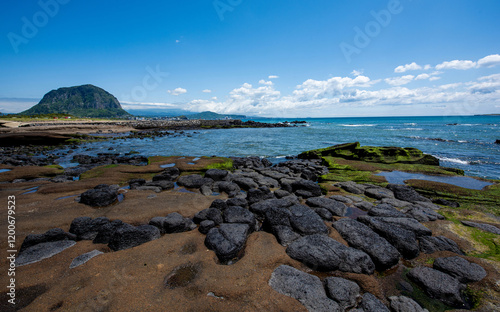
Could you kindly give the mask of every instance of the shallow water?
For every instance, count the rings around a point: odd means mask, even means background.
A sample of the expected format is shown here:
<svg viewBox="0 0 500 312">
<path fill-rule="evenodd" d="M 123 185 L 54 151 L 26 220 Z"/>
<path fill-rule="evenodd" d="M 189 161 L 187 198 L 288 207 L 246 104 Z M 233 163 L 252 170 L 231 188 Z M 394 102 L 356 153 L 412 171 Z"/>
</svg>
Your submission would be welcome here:
<svg viewBox="0 0 500 312">
<path fill-rule="evenodd" d="M 11 169 L 0 169 L 0 173 L 11 171 Z"/>
<path fill-rule="evenodd" d="M 81 145 L 76 149 L 74 154 L 87 154 L 95 156 L 99 153 L 106 153 L 111 146 L 117 154 L 123 155 L 134 150 L 145 156 L 156 156 L 183 155 L 195 157 L 216 155 L 225 157 L 232 156 L 253 156 L 268 157 L 271 162 L 276 163 L 285 160 L 285 156 L 298 154 L 307 150 L 322 148 L 342 143 L 359 141 L 361 145 L 415 147 L 438 158 L 442 166 L 458 168 L 464 170 L 467 175 L 500 180 L 500 145 L 493 142 L 500 137 L 500 116 L 445 117 L 388 117 L 366 118 L 311 118 L 299 119 L 307 121 L 307 126 L 286 128 L 236 129 L 222 129 L 187 131 L 181 136 L 138 139 L 114 140 Z M 60 159 L 60 163 L 63 167 L 71 165 L 72 154 Z M 257 119 L 263 122 L 284 122 L 286 119 Z"/>
<path fill-rule="evenodd" d="M 405 184 L 404 181 L 412 179 L 424 180 L 445 183 L 450 184 L 469 189 L 480 190 L 487 186 L 493 184 L 487 182 L 478 180 L 473 178 L 461 176 L 437 176 L 429 175 L 418 173 L 410 173 L 398 171 L 394 171 L 390 172 L 382 172 L 376 175 L 380 176 L 384 176 L 389 183 L 398 184 Z"/>
</svg>

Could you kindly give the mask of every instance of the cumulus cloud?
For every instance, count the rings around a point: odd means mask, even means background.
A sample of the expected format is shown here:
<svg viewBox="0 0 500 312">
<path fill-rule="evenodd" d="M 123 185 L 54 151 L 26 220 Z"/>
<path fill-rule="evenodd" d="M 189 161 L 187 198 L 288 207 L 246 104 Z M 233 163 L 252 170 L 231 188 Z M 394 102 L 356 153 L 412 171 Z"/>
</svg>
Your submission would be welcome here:
<svg viewBox="0 0 500 312">
<path fill-rule="evenodd" d="M 210 93 L 213 91 L 209 89 L 205 89 L 201 92 L 206 93 Z"/>
<path fill-rule="evenodd" d="M 359 76 L 363 74 L 363 70 L 358 70 L 360 71 L 356 70 L 354 70 L 351 72 L 351 76 L 352 75 L 356 77 Z"/>
<path fill-rule="evenodd" d="M 450 61 L 446 61 L 442 63 L 435 66 L 436 70 L 449 69 L 465 70 L 469 69 L 477 67 L 476 66 L 476 62 L 469 60 L 454 60 Z"/>
<path fill-rule="evenodd" d="M 431 77 L 430 76 L 429 81 L 435 81 L 441 79 L 441 77 L 435 77 L 437 76 L 433 77 Z"/>
<path fill-rule="evenodd" d="M 405 76 L 390 78 L 388 78 L 384 79 L 385 82 L 390 85 L 395 86 L 399 86 L 404 85 L 409 83 L 413 80 L 415 76 L 413 75 L 405 75 Z"/>
<path fill-rule="evenodd" d="M 262 79 L 262 80 L 259 81 L 259 84 L 271 86 L 273 85 L 273 82 L 271 81 L 266 81 Z"/>
<path fill-rule="evenodd" d="M 500 64 L 500 55 L 498 54 L 492 54 L 480 59 L 477 63 L 478 67 L 492 67 L 496 66 Z"/>
<path fill-rule="evenodd" d="M 269 78 L 267 79 L 277 79 L 280 77 L 276 75 L 271 75 L 267 77 Z"/>
<path fill-rule="evenodd" d="M 187 93 L 187 90 L 183 88 L 179 87 L 173 90 L 168 90 L 167 92 L 172 95 L 176 96 Z"/>
<path fill-rule="evenodd" d="M 403 73 L 409 70 L 421 70 L 422 68 L 423 67 L 414 62 L 413 62 L 409 64 L 401 65 L 399 66 L 394 69 L 394 72 L 399 73 Z"/>
</svg>

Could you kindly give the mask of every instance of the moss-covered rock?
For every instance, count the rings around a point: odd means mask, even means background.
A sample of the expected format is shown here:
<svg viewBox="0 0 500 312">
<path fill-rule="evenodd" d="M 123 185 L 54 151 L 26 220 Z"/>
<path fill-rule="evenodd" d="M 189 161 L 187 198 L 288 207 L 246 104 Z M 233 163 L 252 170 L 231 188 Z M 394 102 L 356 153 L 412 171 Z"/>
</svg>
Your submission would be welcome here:
<svg viewBox="0 0 500 312">
<path fill-rule="evenodd" d="M 331 147 L 308 151 L 300 154 L 298 158 L 307 159 L 318 159 L 325 156 L 339 157 L 350 160 L 356 160 L 370 162 L 390 164 L 398 163 L 411 164 L 421 164 L 439 166 L 439 160 L 431 155 L 425 154 L 421 151 L 415 148 L 388 147 L 360 146 L 359 142 L 336 145 Z"/>
</svg>

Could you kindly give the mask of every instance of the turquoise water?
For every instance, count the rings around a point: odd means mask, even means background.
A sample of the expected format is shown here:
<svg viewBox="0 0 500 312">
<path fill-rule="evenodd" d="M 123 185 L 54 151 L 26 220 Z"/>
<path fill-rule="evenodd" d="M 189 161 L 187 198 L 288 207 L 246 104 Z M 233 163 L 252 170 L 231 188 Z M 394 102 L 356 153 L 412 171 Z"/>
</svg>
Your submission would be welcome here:
<svg viewBox="0 0 500 312">
<path fill-rule="evenodd" d="M 363 145 L 414 147 L 439 158 L 442 166 L 464 169 L 467 175 L 496 179 L 500 179 L 500 145 L 494 143 L 500 136 L 500 116 L 468 116 L 466 117 L 384 117 L 362 118 L 314 118 L 298 119 L 307 121 L 307 126 L 288 128 L 240 129 L 201 130 L 186 131 L 191 136 L 185 136 L 122 140 L 95 143 L 82 146 L 76 152 L 94 155 L 98 153 L 109 153 L 108 148 L 113 147 L 116 153 L 123 154 L 134 150 L 145 156 L 163 155 L 216 156 L 255 156 L 270 157 L 271 162 L 279 162 L 289 155 L 294 155 L 307 150 L 321 148 L 343 143 L 359 141 Z M 264 122 L 278 122 L 290 121 L 294 119 L 253 119 Z M 62 165 L 69 165 L 69 158 L 60 160 Z M 93 150 L 86 151 L 89 147 Z"/>
<path fill-rule="evenodd" d="M 398 171 L 394 171 L 390 172 L 382 172 L 375 175 L 384 176 L 388 183 L 399 184 L 405 184 L 404 181 L 414 179 L 432 181 L 450 184 L 469 189 L 480 190 L 487 186 L 491 185 L 493 183 L 490 183 L 468 177 L 460 176 L 436 176 L 424 174 L 416 173 L 410 173 Z"/>
</svg>

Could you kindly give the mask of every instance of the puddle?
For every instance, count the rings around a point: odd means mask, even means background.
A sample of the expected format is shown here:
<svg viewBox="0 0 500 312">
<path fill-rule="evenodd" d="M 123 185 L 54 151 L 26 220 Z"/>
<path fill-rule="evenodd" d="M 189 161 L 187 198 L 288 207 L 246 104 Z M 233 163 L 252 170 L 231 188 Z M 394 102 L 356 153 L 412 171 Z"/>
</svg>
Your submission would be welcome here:
<svg viewBox="0 0 500 312">
<path fill-rule="evenodd" d="M 35 186 L 37 187 L 34 187 L 26 189 L 26 192 L 22 193 L 21 195 L 31 194 L 37 192 L 39 188 L 39 186 Z"/>
<path fill-rule="evenodd" d="M 73 177 L 73 181 L 79 181 L 80 180 L 80 176 L 75 176 L 77 177 Z"/>
<path fill-rule="evenodd" d="M 128 186 L 124 186 L 119 189 L 121 190 L 129 190 L 130 189 L 130 185 L 126 185 Z"/>
<path fill-rule="evenodd" d="M 192 161 L 197 161 L 201 159 L 200 157 L 195 157 L 197 158 L 192 159 Z"/>
<path fill-rule="evenodd" d="M 11 169 L 0 169 L 0 173 L 11 171 Z"/>
<path fill-rule="evenodd" d="M 175 163 L 170 163 L 168 164 L 160 165 L 161 168 L 166 168 L 175 167 Z"/>
<path fill-rule="evenodd" d="M 194 194 L 195 192 L 190 191 L 184 188 L 178 187 L 180 188 L 175 189 L 179 192 L 186 193 L 192 193 Z"/>
<path fill-rule="evenodd" d="M 186 164 L 192 165 L 196 165 L 196 163 L 190 162 L 189 162 Z"/>
<path fill-rule="evenodd" d="M 360 216 L 369 214 L 367 213 L 369 212 L 360 209 L 356 207 L 350 207 L 348 206 L 345 216 L 352 219 L 355 219 Z"/>
<path fill-rule="evenodd" d="M 200 265 L 196 264 L 188 264 L 175 268 L 170 274 L 166 276 L 164 282 L 164 286 L 173 289 L 179 287 L 183 287 L 187 286 L 197 278 L 200 272 Z"/>
<path fill-rule="evenodd" d="M 406 180 L 414 179 L 431 181 L 445 183 L 469 189 L 480 190 L 486 186 L 493 184 L 488 182 L 478 180 L 473 178 L 461 176 L 437 176 L 429 175 L 418 173 L 410 173 L 398 171 L 393 171 L 391 172 L 382 172 L 375 175 L 386 177 L 387 182 L 395 184 L 404 184 L 405 179 Z"/>
<path fill-rule="evenodd" d="M 177 158 L 180 159 L 185 159 L 187 157 L 179 157 L 181 158 Z"/>
<path fill-rule="evenodd" d="M 118 194 L 117 199 L 119 203 L 123 201 L 124 199 L 124 194 Z"/>
<path fill-rule="evenodd" d="M 65 196 L 54 199 L 57 200 L 62 200 L 63 199 L 70 198 L 78 196 L 79 195 L 68 195 L 70 196 Z"/>
</svg>

